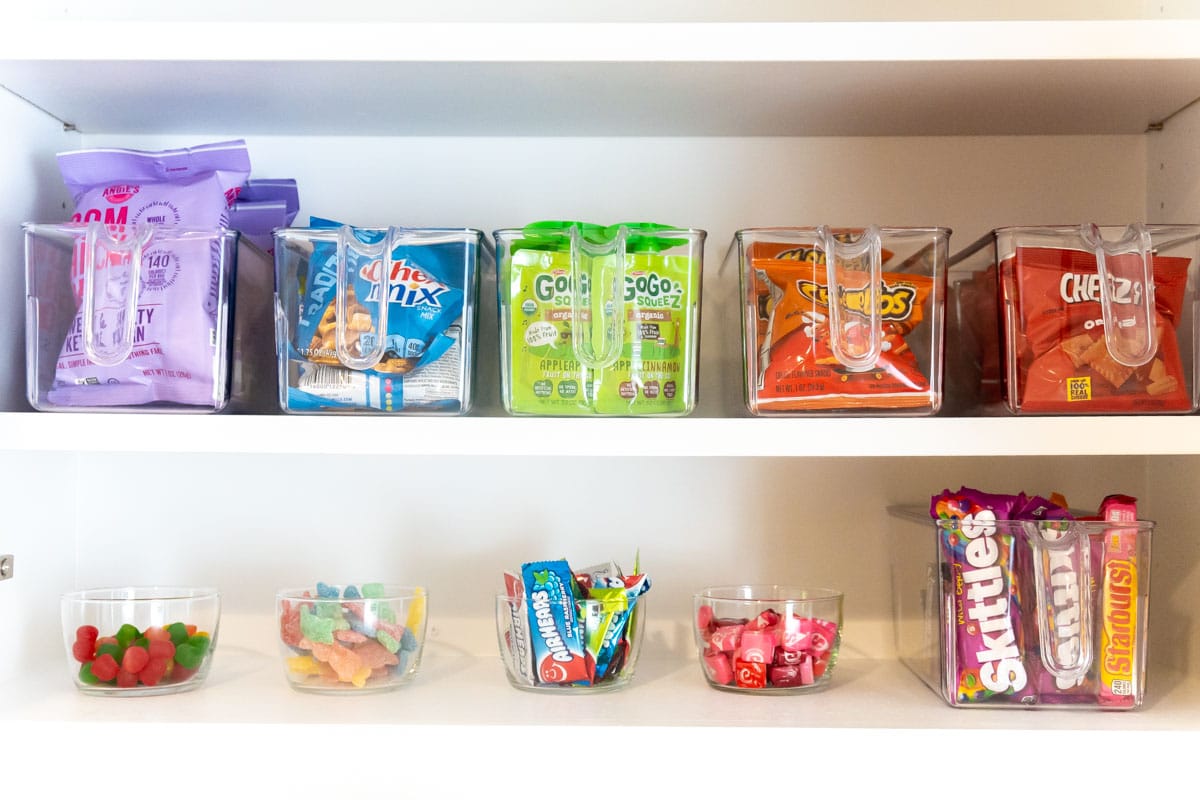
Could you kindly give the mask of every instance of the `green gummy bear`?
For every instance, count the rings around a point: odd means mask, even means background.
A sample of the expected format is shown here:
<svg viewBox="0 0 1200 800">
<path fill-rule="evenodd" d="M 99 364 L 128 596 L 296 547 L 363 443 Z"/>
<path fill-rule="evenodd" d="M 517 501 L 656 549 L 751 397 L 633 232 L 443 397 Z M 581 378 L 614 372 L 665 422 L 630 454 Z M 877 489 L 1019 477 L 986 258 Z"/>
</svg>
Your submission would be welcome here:
<svg viewBox="0 0 1200 800">
<path fill-rule="evenodd" d="M 169 633 L 172 643 L 178 647 L 182 643 L 186 642 L 189 637 L 185 624 L 181 622 L 176 622 L 166 627 L 166 631 Z"/>
<path fill-rule="evenodd" d="M 387 649 L 391 653 L 396 653 L 400 648 L 400 642 L 385 631 L 378 631 L 376 637 L 377 641 Z"/>
<path fill-rule="evenodd" d="M 320 602 L 316 604 L 316 616 L 327 619 L 340 619 L 342 616 L 342 608 L 340 602 Z"/>
<path fill-rule="evenodd" d="M 322 618 L 309 612 L 307 608 L 301 606 L 300 625 L 302 636 L 312 642 L 330 644 L 334 643 L 333 633 L 335 620 Z"/>
<path fill-rule="evenodd" d="M 374 606 L 373 610 L 377 619 L 381 620 L 388 623 L 396 623 L 396 614 L 394 610 L 390 605 L 381 602 L 373 604 Z"/>
<path fill-rule="evenodd" d="M 196 647 L 186 642 L 176 645 L 174 658 L 177 664 L 189 670 L 197 668 L 203 660 L 203 653 Z"/>
<path fill-rule="evenodd" d="M 361 593 L 364 598 L 380 598 L 384 596 L 384 588 L 382 583 L 367 583 L 362 586 Z"/>
<path fill-rule="evenodd" d="M 126 648 L 116 643 L 109 642 L 99 646 L 96 650 L 95 656 L 99 657 L 107 653 L 113 657 L 118 663 L 121 663 Z"/>
<path fill-rule="evenodd" d="M 122 648 L 127 648 L 133 641 L 141 636 L 141 633 L 134 625 L 126 623 L 121 626 L 115 637 Z"/>
<path fill-rule="evenodd" d="M 83 683 L 89 685 L 95 685 L 100 683 L 99 679 L 92 672 L 92 662 L 86 662 L 81 665 L 79 672 L 79 680 Z"/>
</svg>

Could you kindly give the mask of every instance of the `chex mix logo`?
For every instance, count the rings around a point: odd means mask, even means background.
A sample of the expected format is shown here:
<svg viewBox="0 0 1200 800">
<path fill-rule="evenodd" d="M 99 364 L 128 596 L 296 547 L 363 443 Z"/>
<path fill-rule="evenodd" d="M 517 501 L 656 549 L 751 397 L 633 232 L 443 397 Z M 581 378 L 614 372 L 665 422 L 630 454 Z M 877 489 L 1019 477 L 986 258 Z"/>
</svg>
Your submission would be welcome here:
<svg viewBox="0 0 1200 800">
<path fill-rule="evenodd" d="M 404 258 L 392 263 L 391 273 L 388 282 L 390 287 L 389 302 L 406 307 L 425 306 L 440 308 L 442 304 L 440 298 L 450 288 L 414 266 L 410 266 Z M 377 302 L 380 284 L 379 277 L 382 262 L 379 258 L 361 267 L 359 274 L 361 278 L 371 283 L 371 288 L 366 299 Z"/>
</svg>

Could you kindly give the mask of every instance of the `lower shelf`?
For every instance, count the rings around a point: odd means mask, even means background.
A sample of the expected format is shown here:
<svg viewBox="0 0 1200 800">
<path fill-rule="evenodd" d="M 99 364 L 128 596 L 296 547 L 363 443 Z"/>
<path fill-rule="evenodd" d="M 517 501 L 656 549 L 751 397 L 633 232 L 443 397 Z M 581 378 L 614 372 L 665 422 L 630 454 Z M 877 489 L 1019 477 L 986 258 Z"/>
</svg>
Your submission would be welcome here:
<svg viewBox="0 0 1200 800">
<path fill-rule="evenodd" d="M 501 797 L 537 781 L 583 779 L 638 788 L 660 782 L 674 793 L 682 788 L 737 790 L 751 773 L 807 762 L 805 784 L 844 790 L 846 781 L 883 787 L 991 773 L 995 781 L 1062 780 L 1073 771 L 1072 788 L 1110 791 L 1128 777 L 1132 791 L 1170 779 L 1200 742 L 1200 681 L 1156 675 L 1142 711 L 1125 713 L 950 709 L 896 661 L 843 658 L 828 690 L 808 695 L 765 697 L 714 691 L 705 684 L 694 658 L 648 650 L 630 687 L 610 694 L 557 696 L 518 691 L 507 685 L 498 656 L 474 656 L 441 642 L 431 641 L 415 682 L 390 693 L 352 696 L 307 695 L 289 689 L 272 642 L 272 620 L 266 616 L 224 621 L 212 672 L 200 690 L 173 696 L 129 699 L 82 696 L 59 669 L 0 686 L 0 752 L 5 753 L 5 779 L 36 780 L 61 768 L 64 756 L 81 769 L 110 773 L 123 761 L 166 777 L 205 764 L 217 769 L 213 785 L 262 788 L 337 786 L 363 764 L 379 758 L 380 770 L 402 770 L 408 787 L 439 793 L 476 788 Z M 1129 774 L 1106 775 L 1105 753 L 1115 754 Z M 1014 773 L 1013 763 L 1029 761 Z"/>
</svg>

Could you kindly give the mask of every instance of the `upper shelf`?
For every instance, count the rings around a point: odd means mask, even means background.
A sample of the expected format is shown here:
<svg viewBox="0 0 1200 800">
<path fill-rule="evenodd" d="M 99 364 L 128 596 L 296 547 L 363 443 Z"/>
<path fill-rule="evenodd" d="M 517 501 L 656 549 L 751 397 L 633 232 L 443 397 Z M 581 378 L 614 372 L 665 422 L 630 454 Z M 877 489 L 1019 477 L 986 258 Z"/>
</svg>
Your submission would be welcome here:
<svg viewBox="0 0 1200 800">
<path fill-rule="evenodd" d="M 8 28 L 0 84 L 85 133 L 178 133 L 422 135 L 590 135 L 814 136 L 1141 133 L 1200 95 L 1200 20 L 705 23 L 434 23 L 15 21 Z"/>
<path fill-rule="evenodd" d="M 668 419 L 477 417 L 308 417 L 271 415 L 70 414 L 0 412 L 0 451 L 35 451 L 466 456 L 607 457 L 882 457 L 951 456 L 1200 455 L 1200 417 L 1133 417 L 837 418 L 784 419 L 695 417 Z"/>
</svg>

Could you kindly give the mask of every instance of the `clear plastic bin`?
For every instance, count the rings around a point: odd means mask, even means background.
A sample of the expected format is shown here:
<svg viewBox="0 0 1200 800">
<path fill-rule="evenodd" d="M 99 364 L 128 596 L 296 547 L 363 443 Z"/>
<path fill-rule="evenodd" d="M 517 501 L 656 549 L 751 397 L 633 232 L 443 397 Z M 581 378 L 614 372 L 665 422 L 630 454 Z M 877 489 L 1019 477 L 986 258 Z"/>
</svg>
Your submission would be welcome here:
<svg viewBox="0 0 1200 800">
<path fill-rule="evenodd" d="M 901 660 L 949 705 L 966 708 L 1079 708 L 1131 711 L 1142 704 L 1145 687 L 1151 540 L 1154 522 L 932 520 L 927 511 L 914 507 L 892 507 L 890 513 L 893 593 L 897 651 Z"/>
<path fill-rule="evenodd" d="M 836 229 L 823 226 L 804 228 L 754 228 L 737 231 L 731 255 L 736 252 L 741 276 L 745 404 L 755 415 L 797 415 L 807 413 L 933 415 L 942 403 L 942 344 L 945 276 L 950 230 L 945 228 L 896 228 Z M 830 287 L 841 302 L 829 303 Z"/>
<path fill-rule="evenodd" d="M 1200 388 L 1197 384 L 1197 264 L 1200 253 L 1200 225 L 1132 225 L 1125 228 L 1086 225 L 999 228 L 951 258 L 949 327 L 951 391 L 961 409 L 970 410 L 1002 403 L 1016 414 L 1152 414 L 1193 412 L 1200 404 Z"/>
<path fill-rule="evenodd" d="M 224 408 L 229 399 L 231 285 L 236 265 L 238 233 L 223 229 L 198 230 L 174 227 L 107 225 L 95 221 L 88 224 L 24 224 L 26 267 L 26 312 L 27 396 L 34 409 L 49 411 L 130 410 L 213 412 Z"/>
<path fill-rule="evenodd" d="M 634 222 L 606 227 L 572 222 L 543 222 L 516 229 L 495 230 L 502 360 L 502 395 L 506 411 L 514 415 L 633 416 L 652 415 L 677 416 L 690 414 L 696 404 L 701 282 L 705 231 Z"/>
<path fill-rule="evenodd" d="M 276 231 L 276 335 L 280 408 L 289 413 L 464 414 L 470 410 L 480 261 L 492 257 L 480 231 L 471 229 L 341 228 L 289 228 Z"/>
</svg>

